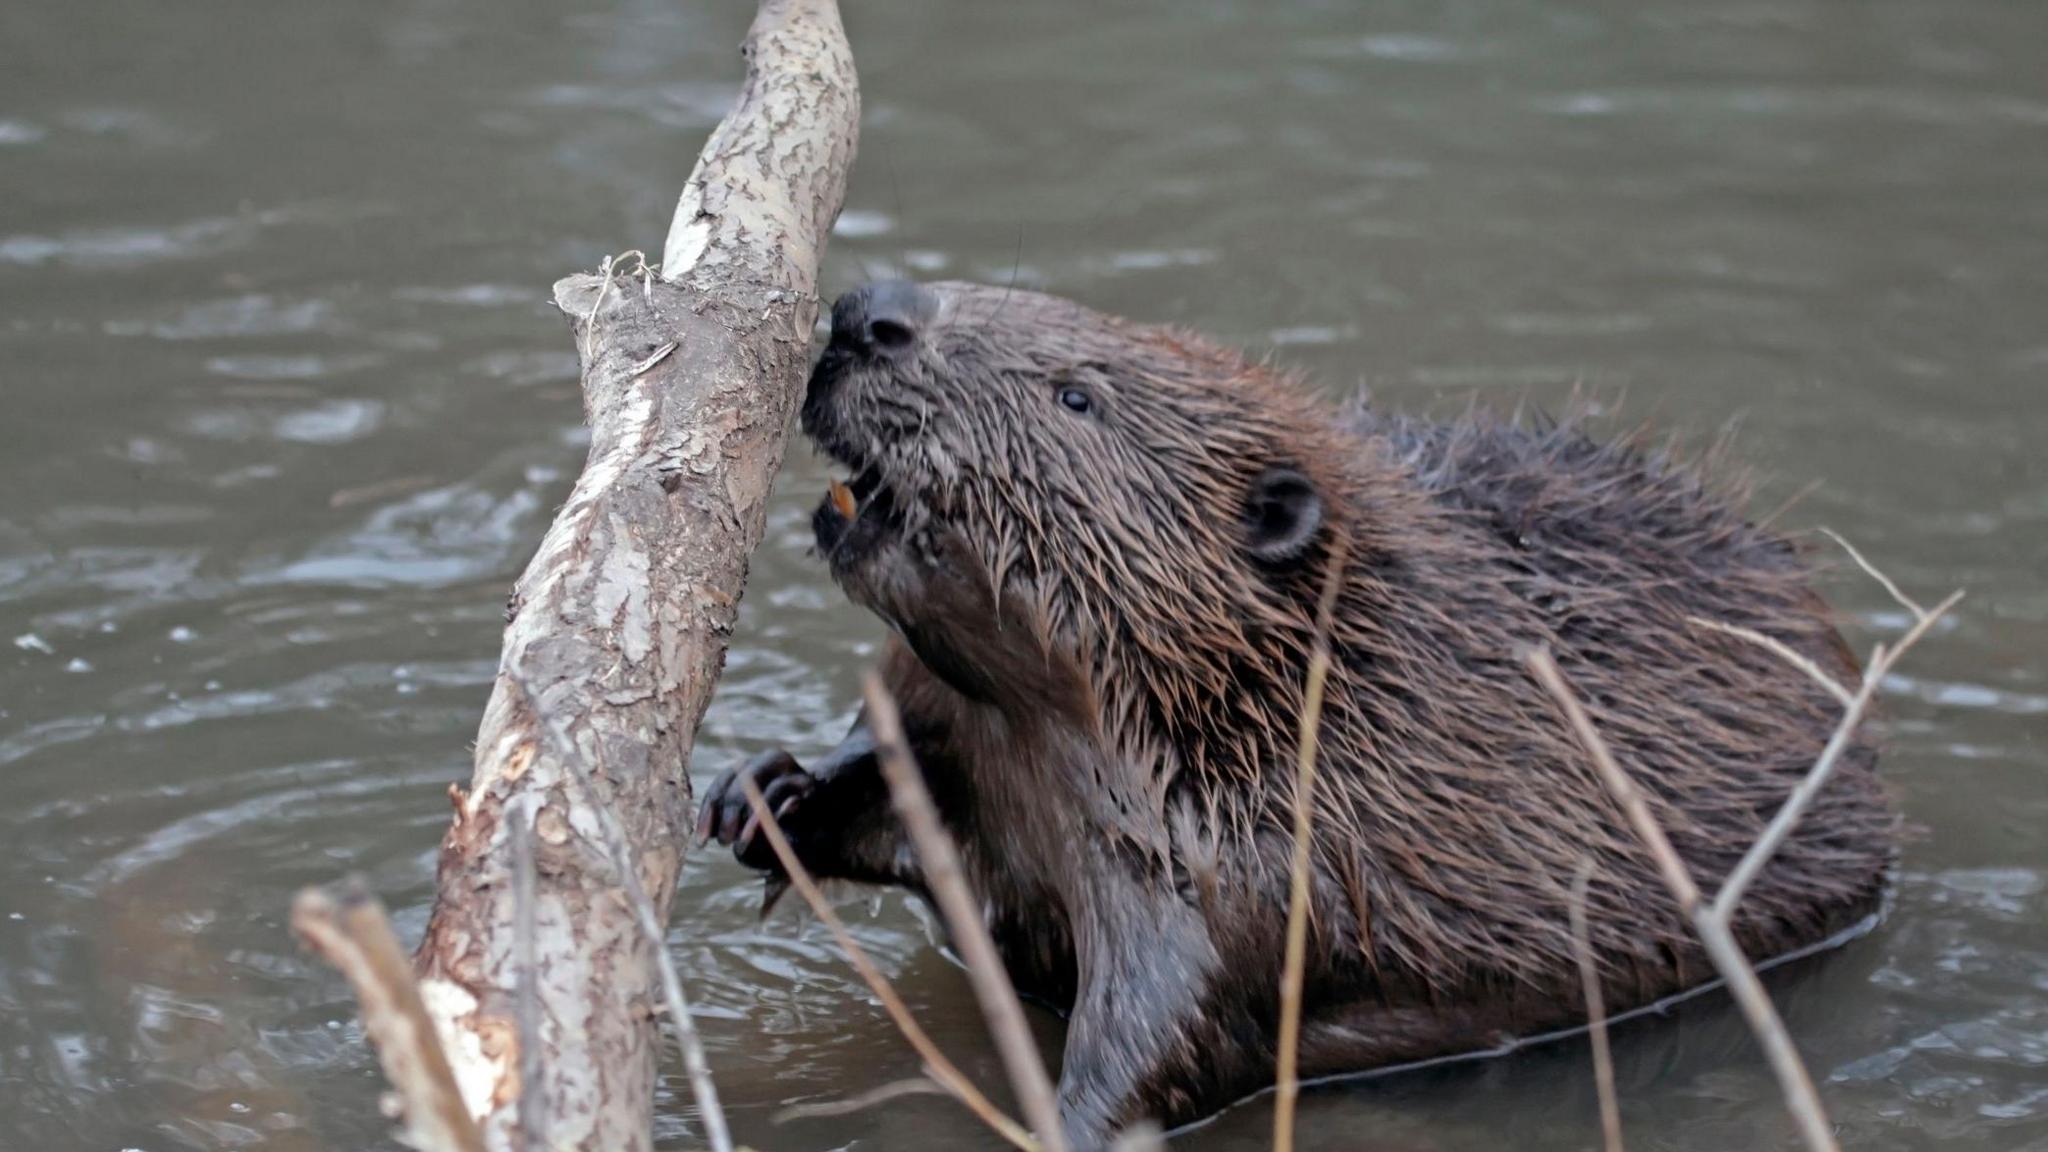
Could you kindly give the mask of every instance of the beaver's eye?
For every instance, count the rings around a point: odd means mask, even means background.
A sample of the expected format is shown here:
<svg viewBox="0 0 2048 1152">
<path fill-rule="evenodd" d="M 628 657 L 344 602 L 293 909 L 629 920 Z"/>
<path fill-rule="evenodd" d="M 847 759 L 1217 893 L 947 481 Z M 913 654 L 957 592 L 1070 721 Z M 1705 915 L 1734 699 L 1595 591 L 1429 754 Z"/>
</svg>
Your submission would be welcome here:
<svg viewBox="0 0 2048 1152">
<path fill-rule="evenodd" d="M 1086 391 L 1075 387 L 1062 388 L 1059 394 L 1059 400 L 1065 407 L 1074 412 L 1082 414 L 1088 413 L 1092 408 L 1092 399 Z"/>
</svg>

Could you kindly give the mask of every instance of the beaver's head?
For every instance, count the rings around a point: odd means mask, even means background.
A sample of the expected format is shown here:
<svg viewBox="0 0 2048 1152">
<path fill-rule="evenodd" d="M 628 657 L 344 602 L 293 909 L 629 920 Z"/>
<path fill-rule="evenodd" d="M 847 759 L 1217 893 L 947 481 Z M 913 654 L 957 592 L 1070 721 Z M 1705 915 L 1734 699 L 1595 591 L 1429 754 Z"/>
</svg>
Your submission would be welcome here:
<svg viewBox="0 0 2048 1152">
<path fill-rule="evenodd" d="M 844 590 L 892 624 L 935 672 L 971 697 L 1044 706 L 1044 692 L 1085 689 L 1087 706 L 1123 736 L 1155 739 L 1244 682 L 1253 667 L 1302 652 L 1328 544 L 1348 513 L 1348 479 L 1331 412 L 1290 381 L 1191 335 L 1128 323 L 1056 297 L 964 283 L 883 282 L 849 292 L 834 303 L 831 339 L 810 381 L 801 424 L 820 449 L 851 471 L 845 488 L 836 483 L 813 517 L 819 547 Z"/>
</svg>

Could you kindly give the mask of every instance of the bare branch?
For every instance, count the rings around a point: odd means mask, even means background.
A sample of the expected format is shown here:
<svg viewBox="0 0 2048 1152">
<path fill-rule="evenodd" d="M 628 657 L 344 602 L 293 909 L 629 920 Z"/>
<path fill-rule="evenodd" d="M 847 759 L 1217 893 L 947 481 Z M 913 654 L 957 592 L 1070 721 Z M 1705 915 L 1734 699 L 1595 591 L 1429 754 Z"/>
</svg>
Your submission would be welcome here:
<svg viewBox="0 0 2048 1152">
<path fill-rule="evenodd" d="M 1293 1152 L 1296 1107 L 1299 1094 L 1298 1055 L 1306 951 L 1307 915 L 1311 867 L 1313 799 L 1319 726 L 1331 656 L 1331 635 L 1337 596 L 1341 589 L 1349 550 L 1341 537 L 1330 558 L 1318 606 L 1315 637 L 1307 673 L 1298 735 L 1293 856 L 1291 862 L 1289 911 L 1280 994 L 1281 1006 L 1276 1067 L 1275 1152 Z"/>
<path fill-rule="evenodd" d="M 1606 1016 L 1597 962 L 1591 948 L 1590 931 L 1586 910 L 1589 885 L 1595 869 L 1595 861 L 1589 856 L 1583 859 L 1572 884 L 1569 908 L 1570 927 L 1581 976 L 1588 1018 L 1605 1151 L 1624 1152 L 1621 1122 Z"/>
<path fill-rule="evenodd" d="M 1744 893 L 1787 837 L 1832 774 L 1891 667 L 1962 597 L 1959 591 L 1944 599 L 1934 610 L 1921 614 L 1913 626 L 1894 648 L 1877 647 L 1861 683 L 1816 762 L 1724 882 L 1712 906 L 1712 914 L 1723 923 L 1732 923 L 1733 914 Z"/>
<path fill-rule="evenodd" d="M 1761 1045 L 1786 1097 L 1787 1105 L 1811 1152 L 1839 1152 L 1827 1116 L 1811 1079 L 1781 1019 L 1726 924 L 1703 905 L 1697 885 L 1651 813 L 1641 793 L 1621 769 L 1548 652 L 1537 648 L 1524 657 L 1534 675 L 1560 706 L 1601 777 L 1657 863 L 1668 885 Z"/>
<path fill-rule="evenodd" d="M 959 950 L 1022 1109 L 1037 1138 L 1049 1152 L 1065 1152 L 1066 1144 L 1054 1089 L 1023 1014 L 1022 1007 L 968 885 L 954 844 L 944 828 L 906 742 L 896 704 L 872 671 L 863 680 L 869 720 L 896 811 L 916 849 L 926 883 L 947 922 L 953 943 Z"/>
<path fill-rule="evenodd" d="M 1965 591 L 1958 589 L 1946 597 L 1933 608 L 1920 615 L 1916 622 L 1889 650 L 1889 657 L 1886 662 L 1887 670 L 1909 649 L 1919 642 L 1932 628 L 1941 619 L 1965 597 Z"/>
<path fill-rule="evenodd" d="M 762 832 L 791 884 L 832 935 L 849 962 L 879 1000 L 902 1035 L 923 1060 L 927 1074 L 1000 1135 L 1023 1152 L 1039 1152 L 1039 1144 L 1023 1127 L 1001 1112 L 941 1051 L 915 1020 L 897 993 L 861 949 L 795 854 L 773 813 L 769 810 L 757 784 L 744 774 L 741 778 L 742 789 Z"/>
<path fill-rule="evenodd" d="M 1848 540 L 1831 529 L 1823 526 L 1817 529 L 1841 546 L 1865 572 L 1882 585 L 1891 596 L 1911 613 L 1916 620 L 1924 621 L 1930 614 L 1904 593 L 1895 582 L 1873 564 Z"/>
<path fill-rule="evenodd" d="M 1788 1108 L 1810 1152 L 1839 1152 L 1828 1115 L 1803 1060 L 1747 956 L 1742 952 L 1727 924 L 1704 913 L 1694 917 L 1694 926 L 1709 957 L 1726 982 L 1732 996 L 1763 1049 L 1784 1094 Z"/>
<path fill-rule="evenodd" d="M 529 1095 L 542 1095 L 548 1152 L 649 1152 L 663 1029 L 644 1003 L 681 986 L 657 965 L 692 814 L 687 763 L 721 668 L 807 374 L 818 306 L 818 260 L 841 204 L 859 133 L 859 99 L 853 60 L 835 0 L 761 0 L 744 44 L 745 74 L 729 112 L 696 155 L 674 231 L 687 240 L 657 276 L 642 253 L 627 252 L 553 286 L 580 360 L 589 455 L 512 591 L 496 680 L 476 735 L 473 770 L 438 854 L 436 900 L 417 958 L 422 993 L 490 1152 L 533 1144 Z M 522 947 L 513 827 L 531 823 L 536 917 L 531 951 Z M 633 868 L 619 871 L 582 805 L 588 768 L 601 760 L 609 829 L 622 839 Z M 539 1066 L 514 1058 L 515 1005 L 537 998 Z M 676 1019 L 694 1089 L 706 1084 L 684 1017 Z M 581 755 L 560 754 L 539 713 L 563 725 Z M 652 907 L 617 897 L 630 875 Z M 531 822 L 516 813 L 531 797 L 540 800 Z M 707 1108 L 707 1133 L 721 1123 Z"/>
<path fill-rule="evenodd" d="M 1701 903 L 1700 892 L 1689 870 L 1675 851 L 1638 788 L 1616 762 L 1549 652 L 1541 648 L 1528 650 L 1524 659 L 1538 680 L 1562 710 L 1610 794 L 1622 808 L 1631 825 L 1651 855 L 1684 914 L 1690 918 Z"/>
<path fill-rule="evenodd" d="M 1730 921 L 1740 899 L 1789 834 L 1832 773 L 1842 753 L 1848 747 L 1879 684 L 1884 663 L 1880 660 L 1874 662 L 1815 764 L 1800 781 L 1765 830 L 1726 878 L 1711 908 L 1711 914 L 1724 922 Z"/>
<path fill-rule="evenodd" d="M 666 282 L 715 281 L 729 274 L 728 264 L 754 264 L 763 247 L 762 232 L 770 237 L 767 251 L 781 264 L 770 283 L 788 283 L 802 295 L 814 294 L 818 266 L 830 228 L 839 211 L 850 154 L 858 132 L 858 103 L 852 82 L 852 61 L 834 0 L 764 0 L 748 38 L 750 78 L 761 78 L 749 115 L 728 115 L 707 143 L 680 195 L 663 248 L 660 273 Z M 820 182 L 814 175 L 821 167 L 838 177 Z"/>
<path fill-rule="evenodd" d="M 1751 629 L 1696 616 L 1686 616 L 1687 622 L 1695 626 L 1734 636 L 1767 649 L 1813 679 L 1845 706 L 1851 706 L 1855 696 L 1816 662 L 1775 638 Z"/>
<path fill-rule="evenodd" d="M 483 1152 L 484 1142 L 463 1100 L 433 1024 L 421 1000 L 409 960 L 397 940 L 381 903 L 353 877 L 332 893 L 318 888 L 304 889 L 295 897 L 290 924 L 301 940 L 347 978 L 358 998 L 364 1028 L 376 1049 L 387 1078 L 401 1103 L 400 1119 L 405 1140 L 422 1152 Z"/>
</svg>

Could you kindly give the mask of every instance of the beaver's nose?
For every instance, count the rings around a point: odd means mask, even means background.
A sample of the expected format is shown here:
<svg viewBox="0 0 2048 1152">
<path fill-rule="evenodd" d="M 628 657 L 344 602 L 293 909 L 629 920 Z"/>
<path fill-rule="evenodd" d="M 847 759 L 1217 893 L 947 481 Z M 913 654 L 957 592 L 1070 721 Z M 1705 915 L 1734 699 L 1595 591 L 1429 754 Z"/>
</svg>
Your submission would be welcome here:
<svg viewBox="0 0 2048 1152">
<path fill-rule="evenodd" d="M 912 348 L 921 332 L 937 314 L 937 297 L 929 290 L 911 281 L 896 280 L 871 283 L 842 294 L 832 306 L 832 343 L 869 352 L 902 353 Z"/>
</svg>

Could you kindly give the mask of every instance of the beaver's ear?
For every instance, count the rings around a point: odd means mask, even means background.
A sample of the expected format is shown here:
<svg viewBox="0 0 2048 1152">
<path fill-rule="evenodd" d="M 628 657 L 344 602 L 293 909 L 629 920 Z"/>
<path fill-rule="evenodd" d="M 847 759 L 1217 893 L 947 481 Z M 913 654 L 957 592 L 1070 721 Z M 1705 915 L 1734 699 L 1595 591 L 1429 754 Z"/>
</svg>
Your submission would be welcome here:
<svg viewBox="0 0 2048 1152">
<path fill-rule="evenodd" d="M 1244 514 L 1251 554 L 1265 564 L 1282 564 L 1297 559 L 1313 540 L 1323 521 L 1323 502 L 1309 478 L 1293 468 L 1278 466 L 1266 469 L 1254 480 L 1247 498 Z"/>
</svg>

